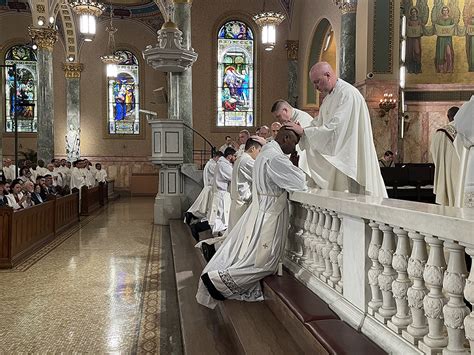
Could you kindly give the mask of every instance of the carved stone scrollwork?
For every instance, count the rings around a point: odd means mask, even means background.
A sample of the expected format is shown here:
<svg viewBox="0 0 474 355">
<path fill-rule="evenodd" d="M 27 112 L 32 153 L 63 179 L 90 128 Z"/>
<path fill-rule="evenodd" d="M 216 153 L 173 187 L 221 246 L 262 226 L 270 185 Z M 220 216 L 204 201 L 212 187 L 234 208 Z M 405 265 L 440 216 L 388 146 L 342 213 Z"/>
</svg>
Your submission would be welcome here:
<svg viewBox="0 0 474 355">
<path fill-rule="evenodd" d="M 372 221 L 368 224 L 372 228 L 371 239 L 368 250 L 368 257 L 372 260 L 372 265 L 368 272 L 368 278 L 371 290 L 371 300 L 368 305 L 372 311 L 376 312 L 382 304 L 382 298 L 381 293 L 378 282 L 378 277 L 382 272 L 383 268 L 378 260 L 379 252 L 382 242 L 382 234 L 379 228 L 378 223 Z"/>
<path fill-rule="evenodd" d="M 413 344 L 417 344 L 418 340 L 425 336 L 428 332 L 427 320 L 424 314 L 423 304 L 423 300 L 427 292 L 424 282 L 423 277 L 424 268 L 427 261 L 427 253 L 425 241 L 423 236 L 417 232 L 409 232 L 408 234 L 413 243 L 412 252 L 408 262 L 408 266 L 407 271 L 410 278 L 413 282 L 412 286 L 408 289 L 407 295 L 408 297 L 408 303 L 412 316 L 412 323 L 402 332 L 402 336 Z"/>
<path fill-rule="evenodd" d="M 429 257 L 423 275 L 424 281 L 429 290 L 423 302 L 425 314 L 428 320 L 429 333 L 423 337 L 423 344 L 431 350 L 440 349 L 444 348 L 447 344 L 447 339 L 443 333 L 443 307 L 446 301 L 442 292 L 443 276 L 446 266 L 442 245 L 444 243 L 437 238 L 429 236 L 425 238 L 430 247 Z"/>
<path fill-rule="evenodd" d="M 464 254 L 464 248 L 458 244 L 453 242 L 446 242 L 445 245 L 449 252 L 449 260 L 447 269 L 444 276 L 443 285 L 444 289 L 447 293 L 448 297 L 448 303 L 444 306 L 443 311 L 445 323 L 448 333 L 448 338 L 447 353 L 461 353 L 465 351 L 464 344 L 465 333 L 464 332 L 464 320 L 470 313 L 463 300 L 463 294 L 467 272 Z"/>
<path fill-rule="evenodd" d="M 63 69 L 65 72 L 65 77 L 68 78 L 80 78 L 82 72 L 84 67 L 83 64 L 79 63 L 63 63 Z"/>
</svg>

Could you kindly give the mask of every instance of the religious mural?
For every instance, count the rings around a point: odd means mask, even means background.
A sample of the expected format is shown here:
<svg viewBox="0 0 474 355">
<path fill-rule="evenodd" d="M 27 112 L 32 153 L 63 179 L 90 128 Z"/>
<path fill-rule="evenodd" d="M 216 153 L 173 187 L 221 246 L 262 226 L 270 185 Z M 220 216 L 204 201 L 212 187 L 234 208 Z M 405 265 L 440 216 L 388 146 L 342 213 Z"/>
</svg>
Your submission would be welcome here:
<svg viewBox="0 0 474 355">
<path fill-rule="evenodd" d="M 254 39 L 252 30 L 245 23 L 238 21 L 229 21 L 220 28 L 218 34 L 218 99 L 217 126 L 253 126 L 254 122 L 254 70 L 253 66 L 254 52 Z"/>
<path fill-rule="evenodd" d="M 119 50 L 114 53 L 121 57 L 121 61 L 118 66 L 118 75 L 114 78 L 109 78 L 108 87 L 108 112 L 109 134 L 140 134 L 139 108 L 138 101 L 139 70 L 138 61 L 134 54 L 129 51 L 123 50 Z"/>
<path fill-rule="evenodd" d="M 407 83 L 472 83 L 474 76 L 474 0 L 403 0 L 404 9 L 407 20 L 407 38 L 406 49 Z"/>
<path fill-rule="evenodd" d="M 18 122 L 18 132 L 37 132 L 37 112 L 36 108 L 37 94 L 37 74 L 36 61 L 37 63 L 36 51 L 29 46 L 21 45 L 12 46 L 6 53 L 5 60 L 5 65 L 16 65 L 16 91 L 15 88 L 15 80 L 14 69 L 10 67 L 5 68 L 6 90 L 5 110 L 6 114 L 5 126 L 6 132 L 13 132 L 15 129 L 15 115 Z"/>
</svg>

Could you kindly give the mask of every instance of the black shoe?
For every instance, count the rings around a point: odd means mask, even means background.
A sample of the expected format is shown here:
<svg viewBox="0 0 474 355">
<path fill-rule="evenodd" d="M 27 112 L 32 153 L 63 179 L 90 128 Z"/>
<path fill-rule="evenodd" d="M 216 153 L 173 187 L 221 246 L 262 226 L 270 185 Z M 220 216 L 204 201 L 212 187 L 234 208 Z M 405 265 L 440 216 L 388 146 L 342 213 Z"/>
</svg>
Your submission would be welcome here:
<svg viewBox="0 0 474 355">
<path fill-rule="evenodd" d="M 211 245 L 204 242 L 201 245 L 201 249 L 204 257 L 207 262 L 209 262 L 212 258 L 216 252 L 215 246 L 213 244 Z"/>
<path fill-rule="evenodd" d="M 189 225 L 190 225 L 193 219 L 195 219 L 194 215 L 192 213 L 188 212 L 186 212 L 185 215 L 185 223 Z"/>
<path fill-rule="evenodd" d="M 190 226 L 191 233 L 194 238 L 198 243 L 199 241 L 199 233 L 195 226 L 196 225 L 190 225 L 189 228 Z"/>
</svg>

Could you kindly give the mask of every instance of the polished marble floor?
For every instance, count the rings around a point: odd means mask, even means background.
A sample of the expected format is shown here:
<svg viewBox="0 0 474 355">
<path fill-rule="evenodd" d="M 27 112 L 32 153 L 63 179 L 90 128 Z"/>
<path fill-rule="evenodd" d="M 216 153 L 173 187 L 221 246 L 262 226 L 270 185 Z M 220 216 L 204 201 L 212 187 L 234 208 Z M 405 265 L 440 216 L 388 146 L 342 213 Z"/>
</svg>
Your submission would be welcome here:
<svg viewBox="0 0 474 355">
<path fill-rule="evenodd" d="M 79 228 L 55 248 L 23 271 L 0 272 L 0 353 L 16 353 L 21 352 L 36 353 L 71 352 L 88 353 L 181 353 L 179 323 L 177 316 L 176 295 L 174 289 L 172 263 L 166 258 L 167 254 L 163 247 L 168 248 L 169 234 L 165 227 L 153 226 L 153 198 L 124 198 L 112 203 L 97 214 L 81 222 Z M 163 319 L 168 323 L 163 326 Z"/>
</svg>

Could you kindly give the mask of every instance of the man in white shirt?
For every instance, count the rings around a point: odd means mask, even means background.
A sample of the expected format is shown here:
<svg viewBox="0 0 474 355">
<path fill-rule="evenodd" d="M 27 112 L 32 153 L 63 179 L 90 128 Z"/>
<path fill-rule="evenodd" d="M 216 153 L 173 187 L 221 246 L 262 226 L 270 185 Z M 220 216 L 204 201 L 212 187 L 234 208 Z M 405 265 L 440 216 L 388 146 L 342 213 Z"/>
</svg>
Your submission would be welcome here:
<svg viewBox="0 0 474 355">
<path fill-rule="evenodd" d="M 11 180 L 12 182 L 15 178 L 15 165 L 13 164 L 11 159 L 5 159 L 4 162 L 3 169 L 4 175 L 6 180 Z"/>
<path fill-rule="evenodd" d="M 433 190 L 436 196 L 436 203 L 445 206 L 456 206 L 456 197 L 459 187 L 459 182 L 460 160 L 454 144 L 457 134 L 456 129 L 452 123 L 456 114 L 460 108 L 453 106 L 447 111 L 448 124 L 437 130 L 433 136 L 430 149 L 435 167 Z"/>
<path fill-rule="evenodd" d="M 316 90 L 320 91 L 325 97 L 319 111 L 319 116 L 311 122 L 311 126 L 305 128 L 293 122 L 284 125 L 293 130 L 301 137 L 300 146 L 306 153 L 306 158 L 311 178 L 320 188 L 337 191 L 364 194 L 381 197 L 388 197 L 380 170 L 373 140 L 371 122 L 367 105 L 364 98 L 358 90 L 348 83 L 338 78 L 330 65 L 326 62 L 319 62 L 314 65 L 310 72 L 310 78 Z"/>
<path fill-rule="evenodd" d="M 236 154 L 236 158 L 239 158 L 245 150 L 245 144 L 247 140 L 248 140 L 250 136 L 250 132 L 248 130 L 244 129 L 239 132 L 239 144 L 240 144 Z"/>
<path fill-rule="evenodd" d="M 293 107 L 286 101 L 280 99 L 275 102 L 272 107 L 271 111 L 274 118 L 278 120 L 282 124 L 291 123 L 295 123 L 304 128 L 309 127 L 314 118 L 309 114 L 303 111 Z M 294 153 L 290 156 L 290 160 L 296 165 L 300 167 L 307 175 L 310 175 L 310 170 L 307 164 L 306 153 L 303 149 L 300 142 L 300 144 L 298 144 Z"/>
<path fill-rule="evenodd" d="M 263 126 L 261 126 L 259 130 L 257 135 L 262 138 L 267 139 L 269 135 L 270 131 L 269 127 L 265 125 Z"/>
<path fill-rule="evenodd" d="M 61 174 L 57 171 L 55 171 L 55 168 L 53 164 L 51 163 L 47 165 L 47 168 L 48 172 L 44 176 L 49 175 L 47 174 L 51 175 L 52 179 L 52 184 L 54 187 L 59 186 L 63 186 L 62 178 Z"/>
<path fill-rule="evenodd" d="M 215 171 L 213 191 L 213 196 L 210 209 L 207 217 L 208 222 L 212 229 L 212 233 L 216 235 L 222 234 L 227 228 L 231 201 L 230 196 L 230 184 L 232 176 L 233 165 L 232 165 L 235 160 L 235 150 L 232 148 L 227 148 L 222 158 L 221 156 L 217 162 Z"/>
<path fill-rule="evenodd" d="M 96 163 L 95 167 L 96 167 L 95 179 L 96 179 L 98 183 L 105 182 L 107 181 L 107 173 L 105 169 L 102 169 L 102 167 L 100 163 Z"/>
<path fill-rule="evenodd" d="M 270 130 L 271 128 L 271 136 L 266 140 L 269 142 L 275 139 L 276 135 L 277 135 L 279 130 L 281 127 L 282 126 L 280 122 L 273 122 L 271 125 Z"/>
<path fill-rule="evenodd" d="M 233 147 L 233 145 L 232 138 L 230 136 L 226 136 L 225 139 L 225 144 L 222 145 L 219 149 L 220 152 L 224 153 L 225 149 L 230 148 L 228 147 Z"/>
<path fill-rule="evenodd" d="M 84 186 L 86 185 L 85 176 L 82 171 L 84 166 L 85 166 L 85 162 L 82 160 L 77 160 L 77 161 L 73 163 L 73 167 L 71 171 L 71 189 L 75 188 L 79 190 Z"/>
</svg>

